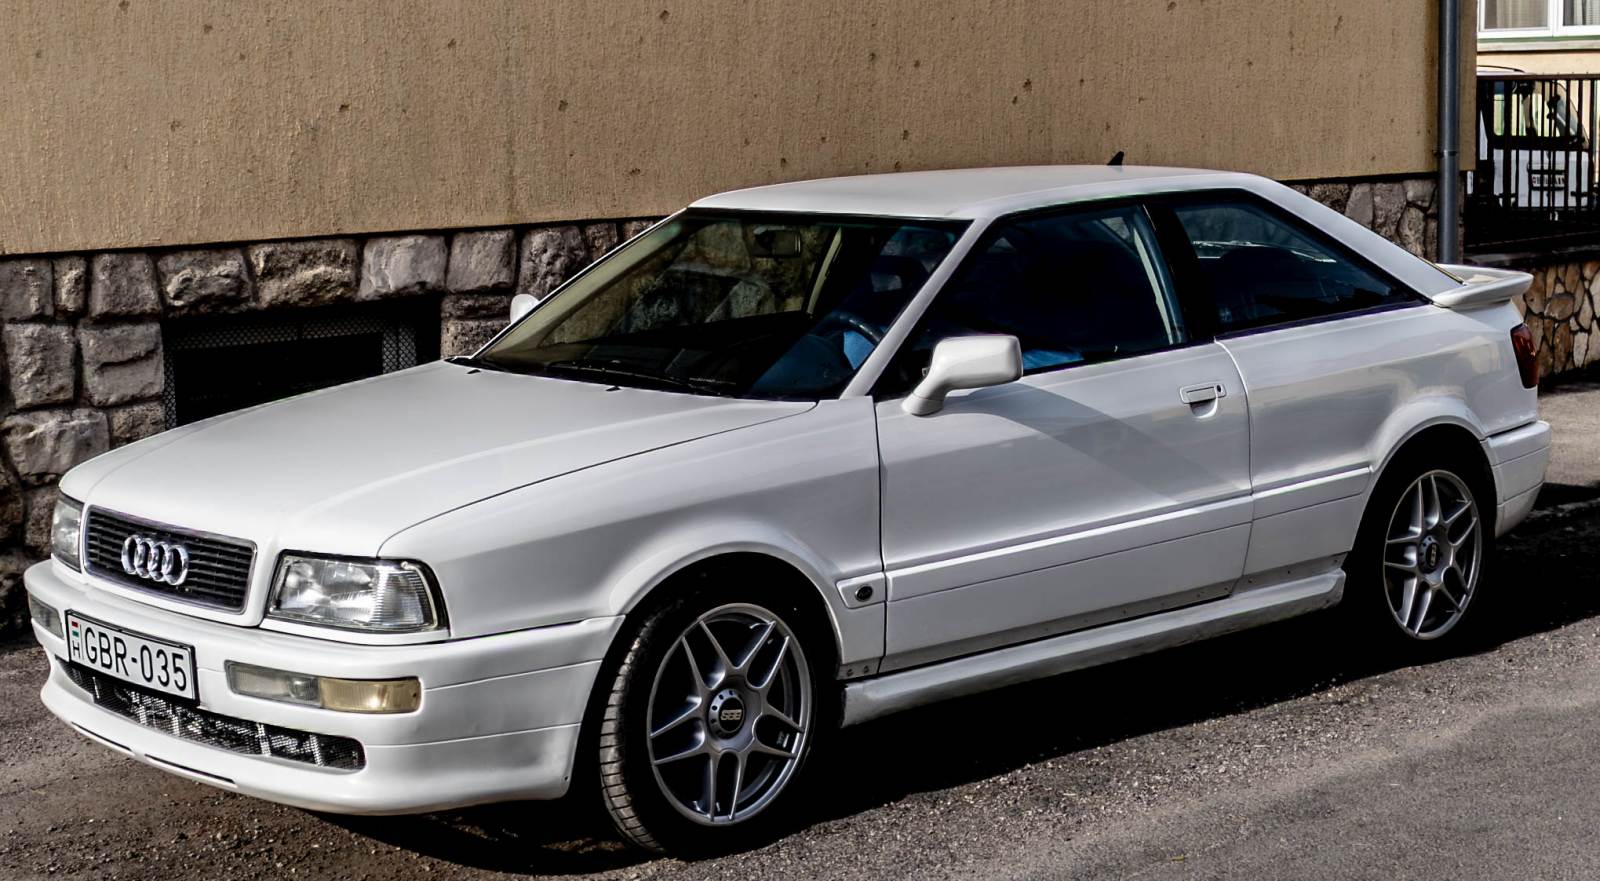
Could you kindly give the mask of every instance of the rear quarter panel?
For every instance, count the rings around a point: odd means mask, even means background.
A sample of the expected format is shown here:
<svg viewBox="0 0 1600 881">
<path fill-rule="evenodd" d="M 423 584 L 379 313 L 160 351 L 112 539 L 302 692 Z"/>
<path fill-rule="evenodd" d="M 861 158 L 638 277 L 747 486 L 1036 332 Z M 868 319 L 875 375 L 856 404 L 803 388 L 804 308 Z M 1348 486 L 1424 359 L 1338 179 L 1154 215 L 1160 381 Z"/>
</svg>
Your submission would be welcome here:
<svg viewBox="0 0 1600 881">
<path fill-rule="evenodd" d="M 1321 323 L 1243 335 L 1222 341 L 1239 366 L 1250 406 L 1252 486 L 1257 498 L 1257 519 L 1246 569 L 1247 575 L 1313 559 L 1333 557 L 1348 552 L 1375 477 L 1407 438 L 1438 423 L 1460 425 L 1480 440 L 1536 419 L 1536 392 L 1522 387 L 1508 333 L 1521 319 L 1509 303 L 1460 313 L 1428 304 Z"/>
</svg>

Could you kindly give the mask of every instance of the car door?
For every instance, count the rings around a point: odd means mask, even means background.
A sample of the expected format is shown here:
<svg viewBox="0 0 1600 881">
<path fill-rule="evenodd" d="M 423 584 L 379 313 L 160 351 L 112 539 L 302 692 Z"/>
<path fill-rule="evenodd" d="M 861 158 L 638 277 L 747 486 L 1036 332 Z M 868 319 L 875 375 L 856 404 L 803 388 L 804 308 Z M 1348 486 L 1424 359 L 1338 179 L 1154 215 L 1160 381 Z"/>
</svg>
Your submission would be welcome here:
<svg viewBox="0 0 1600 881">
<path fill-rule="evenodd" d="M 888 585 L 886 670 L 1037 638 L 1224 596 L 1241 574 L 1250 528 L 1248 418 L 1243 386 L 1228 354 L 1212 341 L 1192 337 L 1143 207 L 1129 204 L 1001 219 L 992 228 L 925 314 L 876 388 L 882 479 L 882 538 Z M 929 417 L 906 414 L 900 399 L 920 375 L 937 340 L 977 332 L 1018 336 L 1026 373 L 1017 383 L 950 395 L 943 410 Z"/>
<path fill-rule="evenodd" d="M 1428 386 L 1470 384 L 1480 370 L 1460 348 L 1460 338 L 1424 335 L 1410 310 L 1426 308 L 1426 300 L 1333 238 L 1280 207 L 1253 194 L 1231 191 L 1169 197 L 1151 205 L 1158 226 L 1181 231 L 1167 237 L 1169 262 L 1207 291 L 1221 346 L 1234 358 L 1250 397 L 1251 483 L 1255 496 L 1251 545 L 1244 574 L 1279 576 L 1292 567 L 1332 570 L 1353 544 L 1374 467 L 1374 443 L 1398 405 Z"/>
</svg>

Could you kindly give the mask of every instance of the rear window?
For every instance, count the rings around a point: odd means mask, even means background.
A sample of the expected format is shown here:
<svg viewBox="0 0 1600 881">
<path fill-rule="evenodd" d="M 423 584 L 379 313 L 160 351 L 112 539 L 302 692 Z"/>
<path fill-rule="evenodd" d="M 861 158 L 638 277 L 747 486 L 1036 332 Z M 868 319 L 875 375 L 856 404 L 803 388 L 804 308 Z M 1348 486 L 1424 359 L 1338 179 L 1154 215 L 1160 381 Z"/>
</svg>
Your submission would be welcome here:
<svg viewBox="0 0 1600 881">
<path fill-rule="evenodd" d="M 1218 332 L 1226 333 L 1418 302 L 1413 292 L 1357 262 L 1315 230 L 1243 197 L 1224 196 L 1213 199 L 1177 203 L 1171 207 L 1191 245 L 1216 315 Z"/>
</svg>

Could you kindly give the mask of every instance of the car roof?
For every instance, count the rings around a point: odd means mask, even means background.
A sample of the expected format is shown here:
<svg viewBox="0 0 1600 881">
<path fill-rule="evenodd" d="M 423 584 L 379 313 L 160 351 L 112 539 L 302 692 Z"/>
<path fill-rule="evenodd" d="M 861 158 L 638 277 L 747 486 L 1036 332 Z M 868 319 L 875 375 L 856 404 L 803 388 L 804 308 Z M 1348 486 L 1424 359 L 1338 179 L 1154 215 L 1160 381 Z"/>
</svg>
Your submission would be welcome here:
<svg viewBox="0 0 1600 881">
<path fill-rule="evenodd" d="M 1182 190 L 1238 186 L 1257 189 L 1265 180 L 1249 174 L 1171 167 L 1086 165 L 1062 165 L 899 172 L 791 182 L 730 191 L 695 201 L 692 208 L 905 217 L 977 219 L 1073 201 Z"/>
</svg>

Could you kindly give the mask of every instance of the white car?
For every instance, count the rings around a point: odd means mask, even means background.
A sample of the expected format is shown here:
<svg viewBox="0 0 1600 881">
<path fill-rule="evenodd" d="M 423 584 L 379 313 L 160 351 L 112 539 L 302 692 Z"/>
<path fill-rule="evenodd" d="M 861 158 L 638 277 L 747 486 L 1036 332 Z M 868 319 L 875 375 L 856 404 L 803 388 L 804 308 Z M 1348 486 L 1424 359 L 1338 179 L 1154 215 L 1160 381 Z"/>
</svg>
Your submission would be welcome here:
<svg viewBox="0 0 1600 881">
<path fill-rule="evenodd" d="M 1537 419 L 1533 341 L 1509 300 L 1529 284 L 1523 273 L 1433 266 L 1289 188 L 1249 175 L 1160 168 L 1048 167 L 895 174 L 778 185 L 713 196 L 656 225 L 540 303 L 477 353 L 191 424 L 94 459 L 64 477 L 51 559 L 26 572 L 35 633 L 53 662 L 43 702 L 82 734 L 169 772 L 269 800 L 337 813 L 414 812 L 598 787 L 624 837 L 651 849 L 717 848 L 771 824 L 828 731 L 920 704 L 1073 669 L 1345 603 L 1353 625 L 1401 645 L 1448 642 L 1477 609 L 1492 540 L 1525 517 L 1544 478 L 1550 429 Z"/>
</svg>

